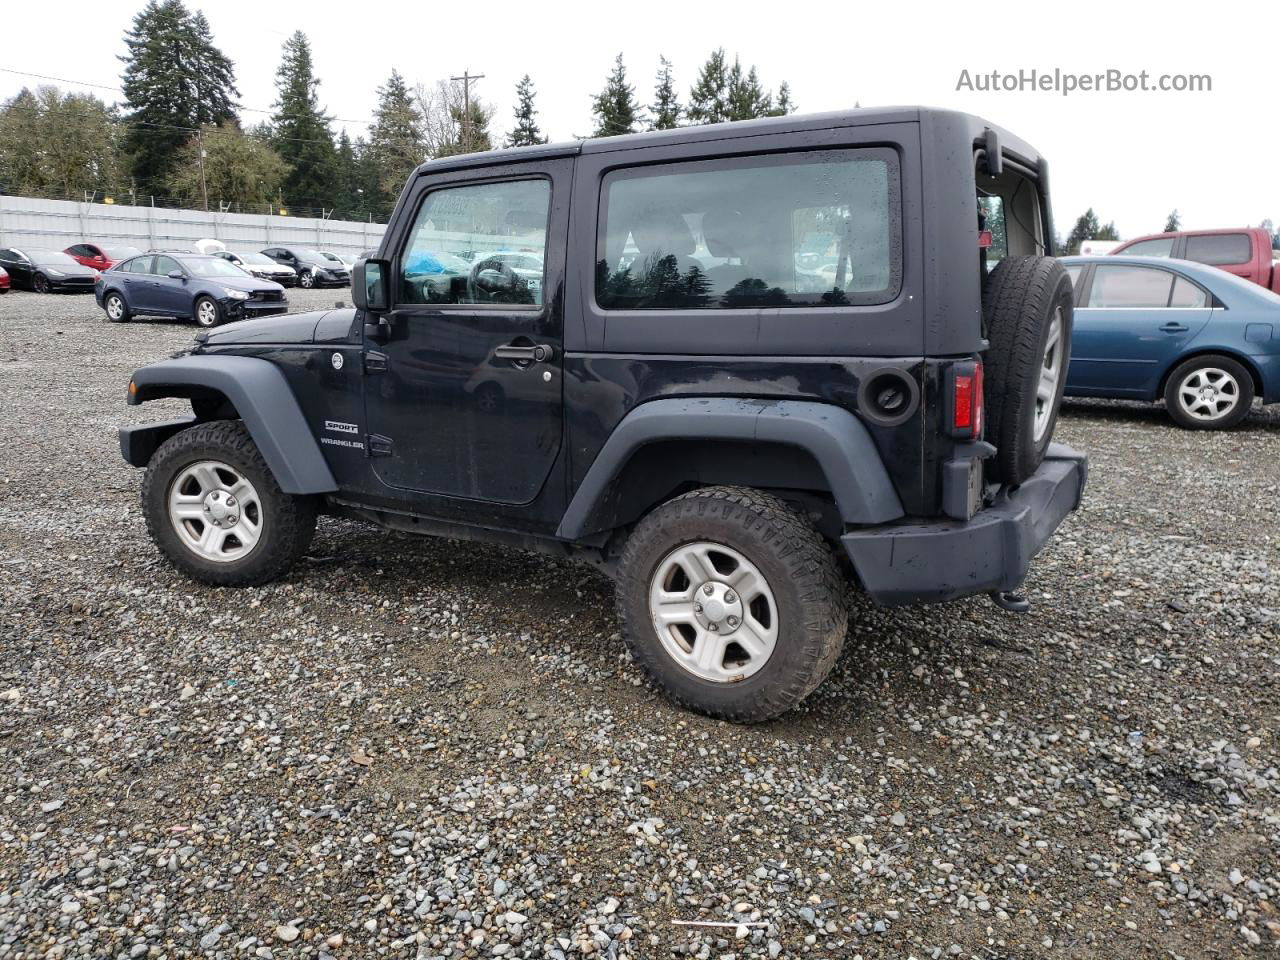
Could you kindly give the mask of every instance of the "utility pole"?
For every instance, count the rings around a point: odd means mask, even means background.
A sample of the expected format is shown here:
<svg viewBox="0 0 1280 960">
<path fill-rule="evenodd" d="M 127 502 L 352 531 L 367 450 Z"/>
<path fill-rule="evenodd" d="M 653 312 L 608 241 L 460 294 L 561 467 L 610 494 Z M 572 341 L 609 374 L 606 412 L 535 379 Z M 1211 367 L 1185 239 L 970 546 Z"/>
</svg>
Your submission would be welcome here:
<svg viewBox="0 0 1280 960">
<path fill-rule="evenodd" d="M 197 131 L 198 135 L 199 161 L 204 210 L 209 211 L 208 201 L 207 186 L 205 172 L 205 162 L 206 152 L 203 145 L 203 140 L 202 129 Z"/>
<path fill-rule="evenodd" d="M 469 91 L 471 82 L 484 78 L 485 75 L 472 75 L 464 68 L 464 75 L 451 77 L 452 81 L 462 81 L 464 88 L 464 109 L 462 125 L 463 131 L 463 152 L 471 152 L 472 146 L 470 100 Z"/>
</svg>

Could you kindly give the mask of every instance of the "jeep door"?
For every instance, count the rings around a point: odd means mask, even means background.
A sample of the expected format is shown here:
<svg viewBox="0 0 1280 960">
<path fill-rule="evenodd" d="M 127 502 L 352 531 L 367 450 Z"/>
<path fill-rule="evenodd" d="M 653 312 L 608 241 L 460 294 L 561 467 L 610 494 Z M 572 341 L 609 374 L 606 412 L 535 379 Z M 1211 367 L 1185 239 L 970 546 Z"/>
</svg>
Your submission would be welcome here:
<svg viewBox="0 0 1280 960">
<path fill-rule="evenodd" d="M 1211 314 L 1209 293 L 1185 277 L 1159 265 L 1096 264 L 1077 296 L 1067 386 L 1072 392 L 1085 395 L 1154 398 L 1162 372 L 1206 324 Z"/>
<path fill-rule="evenodd" d="M 562 440 L 562 355 L 564 249 L 572 159 L 543 160 L 496 167 L 462 169 L 420 178 L 389 229 L 380 255 L 392 263 L 391 304 L 384 327 L 367 346 L 366 415 L 373 469 L 386 495 L 473 501 L 481 514 L 492 518 L 493 504 L 522 505 L 538 499 L 559 458 Z M 503 258 L 515 251 L 545 265 L 538 279 L 512 268 Z M 555 497 L 563 497 L 560 484 L 551 484 Z"/>
</svg>

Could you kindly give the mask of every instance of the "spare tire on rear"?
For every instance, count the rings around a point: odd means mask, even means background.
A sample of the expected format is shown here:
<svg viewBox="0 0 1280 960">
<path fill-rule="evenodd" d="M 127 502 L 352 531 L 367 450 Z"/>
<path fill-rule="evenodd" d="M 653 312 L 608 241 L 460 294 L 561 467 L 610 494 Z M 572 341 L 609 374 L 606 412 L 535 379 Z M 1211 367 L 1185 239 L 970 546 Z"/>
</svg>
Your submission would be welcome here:
<svg viewBox="0 0 1280 960">
<path fill-rule="evenodd" d="M 1007 257 L 986 277 L 983 294 L 984 326 L 989 345 L 984 361 L 984 402 L 987 425 L 985 438 L 998 448 L 993 462 L 996 479 L 1010 485 L 1021 484 L 1039 468 L 1053 434 L 1065 384 L 1073 319 L 1073 287 L 1065 268 L 1054 258 L 1034 256 Z"/>
</svg>

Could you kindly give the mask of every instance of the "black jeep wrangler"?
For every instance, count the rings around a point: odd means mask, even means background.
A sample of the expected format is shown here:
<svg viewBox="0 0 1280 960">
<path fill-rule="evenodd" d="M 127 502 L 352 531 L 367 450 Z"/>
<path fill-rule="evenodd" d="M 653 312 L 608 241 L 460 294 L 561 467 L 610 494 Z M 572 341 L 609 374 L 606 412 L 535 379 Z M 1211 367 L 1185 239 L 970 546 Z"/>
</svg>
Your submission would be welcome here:
<svg viewBox="0 0 1280 960">
<path fill-rule="evenodd" d="M 1053 254 L 1046 164 L 1028 144 L 968 114 L 902 108 L 778 118 L 451 157 L 420 165 L 404 190 L 375 257 L 357 263 L 353 307 L 254 321 L 199 335 L 191 354 L 139 368 L 127 389 L 131 405 L 163 397 L 190 398 L 192 417 L 120 431 L 124 459 L 146 469 L 141 495 L 150 534 L 179 569 L 210 585 L 255 585 L 282 575 L 308 548 L 318 513 L 363 519 L 395 530 L 505 543 L 590 560 L 615 578 L 618 615 L 632 655 L 675 701 L 719 717 L 744 722 L 772 717 L 804 699 L 833 667 L 845 635 L 849 581 L 884 605 L 940 601 L 985 592 L 1012 609 L 1033 556 L 1082 497 L 1087 459 L 1051 440 L 1064 383 L 1072 324 L 1071 283 Z"/>
</svg>

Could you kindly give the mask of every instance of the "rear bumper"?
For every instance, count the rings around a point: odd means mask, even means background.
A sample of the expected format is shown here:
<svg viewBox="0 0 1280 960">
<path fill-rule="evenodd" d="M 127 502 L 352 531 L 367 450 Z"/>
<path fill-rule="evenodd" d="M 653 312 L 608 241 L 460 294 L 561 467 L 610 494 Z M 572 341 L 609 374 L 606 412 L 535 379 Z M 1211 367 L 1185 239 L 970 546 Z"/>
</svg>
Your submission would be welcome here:
<svg viewBox="0 0 1280 960">
<path fill-rule="evenodd" d="M 940 520 L 921 523 L 898 523 L 849 531 L 841 540 L 866 591 L 879 603 L 886 605 L 939 602 L 993 590 L 1010 591 L 1022 584 L 1032 560 L 1067 515 L 1079 506 L 1087 479 L 1088 457 L 1062 444 L 1051 444 L 1042 465 L 1031 478 L 1014 490 L 1001 490 L 995 502 L 968 521 Z"/>
</svg>

